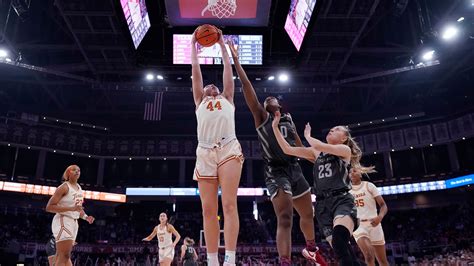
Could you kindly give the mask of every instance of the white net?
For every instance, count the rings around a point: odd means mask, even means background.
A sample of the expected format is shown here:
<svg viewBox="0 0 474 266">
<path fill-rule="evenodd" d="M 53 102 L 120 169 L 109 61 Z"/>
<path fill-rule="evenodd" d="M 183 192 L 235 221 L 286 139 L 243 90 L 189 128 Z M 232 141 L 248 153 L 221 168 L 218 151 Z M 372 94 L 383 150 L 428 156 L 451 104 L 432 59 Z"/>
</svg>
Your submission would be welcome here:
<svg viewBox="0 0 474 266">
<path fill-rule="evenodd" d="M 225 17 L 227 18 L 234 15 L 236 11 L 237 7 L 236 0 L 208 0 L 208 4 L 203 10 L 201 14 L 203 16 L 206 11 L 211 11 L 212 15 L 220 19 Z"/>
</svg>

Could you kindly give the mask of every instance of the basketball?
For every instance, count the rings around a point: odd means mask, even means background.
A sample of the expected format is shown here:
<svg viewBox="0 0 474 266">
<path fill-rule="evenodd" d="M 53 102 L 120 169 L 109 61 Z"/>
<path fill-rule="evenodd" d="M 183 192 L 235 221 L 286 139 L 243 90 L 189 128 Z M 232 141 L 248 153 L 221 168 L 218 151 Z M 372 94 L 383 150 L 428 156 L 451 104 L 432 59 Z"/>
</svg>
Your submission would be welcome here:
<svg viewBox="0 0 474 266">
<path fill-rule="evenodd" d="M 215 26 L 207 24 L 203 24 L 205 25 L 202 25 L 197 28 L 196 37 L 197 42 L 201 45 L 205 47 L 209 47 L 215 44 L 219 39 L 220 38 L 218 30 Z"/>
</svg>

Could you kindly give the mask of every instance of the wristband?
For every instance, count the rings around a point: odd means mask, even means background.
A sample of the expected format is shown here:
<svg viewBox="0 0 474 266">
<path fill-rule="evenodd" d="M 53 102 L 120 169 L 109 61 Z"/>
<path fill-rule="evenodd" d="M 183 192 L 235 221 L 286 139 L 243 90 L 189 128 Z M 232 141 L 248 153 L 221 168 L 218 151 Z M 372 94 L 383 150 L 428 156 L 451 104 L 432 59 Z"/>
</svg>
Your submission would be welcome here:
<svg viewBox="0 0 474 266">
<path fill-rule="evenodd" d="M 84 214 L 82 218 L 80 219 L 87 220 L 88 216 L 87 214 Z"/>
</svg>

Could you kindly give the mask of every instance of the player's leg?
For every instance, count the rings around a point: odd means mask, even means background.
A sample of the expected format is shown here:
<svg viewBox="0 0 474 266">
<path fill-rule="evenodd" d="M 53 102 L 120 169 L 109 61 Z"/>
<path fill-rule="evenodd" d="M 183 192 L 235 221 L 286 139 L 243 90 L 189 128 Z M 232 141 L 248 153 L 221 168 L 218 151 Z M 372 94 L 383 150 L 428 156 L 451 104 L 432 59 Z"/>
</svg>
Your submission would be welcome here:
<svg viewBox="0 0 474 266">
<path fill-rule="evenodd" d="M 170 266 L 171 264 L 173 259 L 166 257 L 160 262 L 160 266 Z"/>
<path fill-rule="evenodd" d="M 217 255 L 218 249 L 219 230 L 218 215 L 218 179 L 202 179 L 198 181 L 198 185 L 202 208 L 204 235 L 207 249 L 207 253 L 216 253 Z"/>
<path fill-rule="evenodd" d="M 293 210 L 292 199 L 292 195 L 287 192 L 285 192 L 282 188 L 278 188 L 275 195 L 272 198 L 272 202 L 273 206 L 277 219 L 277 229 L 276 236 L 277 248 L 280 259 L 280 265 L 291 265 L 291 235 Z"/>
<path fill-rule="evenodd" d="M 71 253 L 74 241 L 75 240 L 61 240 L 63 241 L 56 242 L 56 256 L 55 266 L 72 266 L 71 257 Z"/>
<path fill-rule="evenodd" d="M 356 239 L 357 244 L 362 252 L 364 256 L 365 262 L 368 266 L 375 266 L 375 251 L 371 244 L 370 239 L 366 236 L 361 236 Z"/>
<path fill-rule="evenodd" d="M 388 260 L 386 254 L 386 249 L 385 245 L 373 245 L 373 247 L 375 251 L 375 255 L 380 266 L 388 266 Z"/>
<path fill-rule="evenodd" d="M 375 227 L 369 224 L 368 226 L 370 226 L 370 231 L 369 235 L 371 242 L 371 246 L 374 248 L 375 252 L 375 256 L 377 259 L 378 263 L 380 266 L 384 266 L 388 265 L 388 262 L 386 254 L 385 243 L 385 239 L 383 229 L 381 224 L 379 224 Z"/>
<path fill-rule="evenodd" d="M 240 158 L 235 158 L 219 166 L 218 171 L 219 181 L 222 193 L 221 197 L 224 216 L 224 237 L 226 254 L 225 257 L 225 262 L 231 265 L 235 265 L 235 255 L 239 230 L 239 218 L 237 206 L 237 192 L 240 181 L 242 166 L 242 162 Z"/>
<path fill-rule="evenodd" d="M 308 248 L 308 242 L 311 249 L 316 250 L 315 240 L 314 223 L 313 219 L 314 215 L 313 214 L 313 210 L 311 200 L 311 193 L 308 191 L 298 197 L 293 199 L 293 206 L 297 212 L 300 218 L 300 224 L 299 222 L 300 229 L 303 234 L 306 241 Z"/>
<path fill-rule="evenodd" d="M 357 258 L 354 253 L 350 244 L 350 238 L 354 229 L 358 225 L 357 214 L 357 210 L 354 204 L 354 198 L 349 194 L 333 197 L 332 198 L 332 208 L 334 216 L 333 225 L 332 246 L 340 262 L 340 265 L 359 265 Z"/>
<path fill-rule="evenodd" d="M 300 228 L 305 238 L 306 242 L 310 241 L 311 246 L 314 246 L 314 250 L 316 247 L 314 241 L 315 240 L 314 223 L 313 219 L 314 215 L 311 198 L 310 188 L 308 183 L 304 177 L 300 177 L 297 181 L 292 182 L 293 202 L 293 206 L 299 215 L 300 219 Z"/>
<path fill-rule="evenodd" d="M 320 232 L 320 233 L 332 247 L 332 243 L 333 223 L 332 214 L 326 200 L 324 199 L 318 199 L 317 197 L 314 211 Z"/>
<path fill-rule="evenodd" d="M 306 243 L 306 247 L 302 253 L 305 258 L 322 266 L 326 266 L 328 264 L 318 251 L 315 240 L 314 221 L 313 219 L 314 215 L 309 187 L 306 180 L 304 182 L 308 187 L 307 189 L 297 189 L 293 191 L 297 193 L 293 198 L 293 206 L 298 213 L 300 217 L 300 229 L 303 234 L 305 238 Z M 307 186 L 301 185 L 302 188 Z"/>
</svg>

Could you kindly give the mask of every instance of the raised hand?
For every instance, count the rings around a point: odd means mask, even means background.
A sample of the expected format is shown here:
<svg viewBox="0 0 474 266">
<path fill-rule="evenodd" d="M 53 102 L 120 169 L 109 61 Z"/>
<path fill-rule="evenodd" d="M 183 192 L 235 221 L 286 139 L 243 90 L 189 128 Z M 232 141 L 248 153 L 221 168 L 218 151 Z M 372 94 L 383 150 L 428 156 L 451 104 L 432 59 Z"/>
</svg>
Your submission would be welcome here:
<svg viewBox="0 0 474 266">
<path fill-rule="evenodd" d="M 281 118 L 281 114 L 280 111 L 276 111 L 274 114 L 274 118 L 272 124 L 273 127 L 278 128 L 279 123 Z"/>
<path fill-rule="evenodd" d="M 229 46 L 232 56 L 234 59 L 237 58 L 238 58 L 238 52 L 232 40 L 229 40 L 227 43 L 228 47 Z"/>
<path fill-rule="evenodd" d="M 197 28 L 195 28 L 197 29 L 193 32 L 191 42 L 192 45 L 195 45 L 197 41 L 196 37 L 196 33 L 199 27 Z"/>
<path fill-rule="evenodd" d="M 224 41 L 223 36 L 222 30 L 221 30 L 217 28 L 216 28 L 219 34 L 219 38 L 218 43 L 221 45 L 225 45 Z"/>
<path fill-rule="evenodd" d="M 305 138 L 311 137 L 311 127 L 309 123 L 307 123 L 305 127 L 304 134 Z"/>
</svg>

